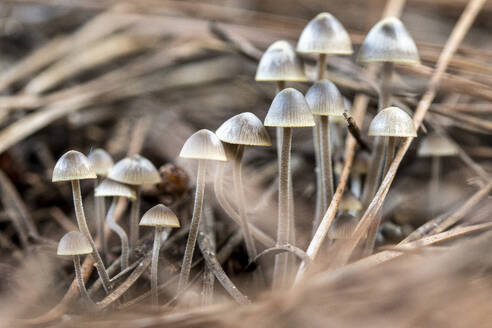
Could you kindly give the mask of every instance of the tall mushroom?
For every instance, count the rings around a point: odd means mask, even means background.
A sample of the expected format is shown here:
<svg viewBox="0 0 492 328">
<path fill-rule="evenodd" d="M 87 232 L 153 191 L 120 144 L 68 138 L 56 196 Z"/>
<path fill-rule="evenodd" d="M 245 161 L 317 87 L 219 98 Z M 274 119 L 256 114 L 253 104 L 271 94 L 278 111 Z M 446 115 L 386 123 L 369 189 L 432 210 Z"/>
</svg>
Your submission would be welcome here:
<svg viewBox="0 0 492 328">
<path fill-rule="evenodd" d="M 114 214 L 116 207 L 118 197 L 124 197 L 134 201 L 136 198 L 136 191 L 129 186 L 107 179 L 101 182 L 95 190 L 95 196 L 98 200 L 104 197 L 113 197 L 113 199 L 109 209 L 106 215 L 106 221 L 111 230 L 115 232 L 119 236 L 121 244 L 121 269 L 122 271 L 129 266 L 129 244 L 128 237 L 125 231 L 114 219 Z"/>
<path fill-rule="evenodd" d="M 156 308 L 158 305 L 158 262 L 161 239 L 162 230 L 167 227 L 172 228 L 179 228 L 180 224 L 179 220 L 173 211 L 167 207 L 161 204 L 158 204 L 147 211 L 143 216 L 139 224 L 141 226 L 147 226 L 154 227 L 154 239 L 152 256 L 151 275 L 151 291 L 152 305 Z"/>
<path fill-rule="evenodd" d="M 95 305 L 90 296 L 85 286 L 81 272 L 80 255 L 89 254 L 93 253 L 93 248 L 91 244 L 87 238 L 81 233 L 77 231 L 72 231 L 65 234 L 61 239 L 58 244 L 57 255 L 62 256 L 72 256 L 74 265 L 78 288 L 81 296 L 85 298 L 91 305 Z"/>
<path fill-rule="evenodd" d="M 95 189 L 99 185 L 104 177 L 106 177 L 109 171 L 114 164 L 113 160 L 109 154 L 105 150 L 100 148 L 96 148 L 88 154 L 88 158 L 97 176 L 97 180 L 95 182 Z M 97 239 L 99 240 L 101 251 L 103 256 L 107 261 L 108 250 L 108 246 L 106 238 L 104 232 L 104 227 L 105 205 L 103 198 L 95 197 L 94 201 L 95 207 L 95 214 L 97 225 Z"/>
<path fill-rule="evenodd" d="M 358 55 L 358 61 L 364 63 L 369 63 L 378 62 L 383 64 L 380 90 L 379 111 L 390 106 L 391 106 L 391 80 L 394 68 L 394 64 L 417 65 L 420 61 L 418 51 L 415 43 L 403 24 L 397 17 L 387 17 L 372 27 L 360 47 Z M 363 193 L 363 203 L 366 207 L 378 188 L 384 165 L 384 147 L 382 138 L 378 137 L 374 141 L 371 165 Z"/>
<path fill-rule="evenodd" d="M 142 185 L 150 185 L 160 183 L 161 179 L 158 171 L 150 161 L 144 157 L 137 154 L 123 159 L 116 163 L 110 171 L 108 177 L 113 180 L 133 186 L 136 193 L 136 200 L 131 204 L 130 227 L 130 249 L 133 250 L 137 245 L 139 237 L 139 216 L 141 197 L 140 193 Z"/>
<path fill-rule="evenodd" d="M 226 161 L 226 156 L 224 148 L 219 138 L 212 132 L 206 129 L 202 129 L 195 133 L 187 139 L 180 152 L 180 157 L 198 160 L 198 165 L 196 186 L 195 199 L 191 224 L 184 255 L 178 285 L 178 293 L 182 291 L 186 286 L 188 282 L 191 268 L 192 258 L 197 239 L 199 224 L 202 212 L 204 192 L 206 167 L 208 160 L 221 161 Z"/>
<path fill-rule="evenodd" d="M 80 180 L 87 179 L 95 179 L 96 175 L 87 157 L 78 151 L 70 150 L 60 157 L 56 163 L 53 171 L 52 182 L 71 181 L 75 212 L 79 229 L 89 242 L 93 250 L 92 255 L 95 261 L 96 267 L 106 293 L 111 292 L 111 283 L 103 262 L 88 228 L 83 207 L 82 197 L 80 187 Z"/>
<path fill-rule="evenodd" d="M 236 145 L 236 149 L 234 161 L 234 180 L 236 195 L 238 202 L 238 206 L 242 229 L 249 259 L 250 262 L 256 257 L 257 253 L 255 242 L 250 231 L 247 217 L 244 190 L 242 179 L 242 159 L 245 146 L 271 146 L 270 138 L 260 119 L 255 115 L 249 112 L 245 112 L 234 116 L 226 121 L 217 129 L 216 134 L 219 139 L 226 143 Z"/>
<path fill-rule="evenodd" d="M 294 226 L 293 212 L 290 216 L 290 206 L 289 202 L 294 200 L 289 197 L 290 191 L 290 161 L 292 134 L 292 128 L 297 127 L 311 127 L 315 124 L 313 116 L 302 93 L 295 89 L 291 88 L 287 88 L 278 93 L 271 105 L 264 121 L 265 126 L 277 127 L 282 129 L 281 151 L 279 164 L 279 193 L 278 214 L 277 237 L 277 245 L 282 246 L 288 243 L 290 234 L 289 229 Z M 275 260 L 274 275 L 274 287 L 278 287 L 284 285 L 286 281 L 287 269 L 287 254 L 281 254 L 276 256 Z"/>
</svg>

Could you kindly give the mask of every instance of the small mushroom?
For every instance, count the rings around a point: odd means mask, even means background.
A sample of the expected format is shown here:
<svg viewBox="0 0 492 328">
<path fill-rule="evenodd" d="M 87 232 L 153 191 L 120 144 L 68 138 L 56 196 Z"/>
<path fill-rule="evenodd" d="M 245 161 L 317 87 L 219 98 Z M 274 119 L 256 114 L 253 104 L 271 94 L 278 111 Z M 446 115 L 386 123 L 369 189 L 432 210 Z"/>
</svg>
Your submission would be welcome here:
<svg viewBox="0 0 492 328">
<path fill-rule="evenodd" d="M 116 163 L 110 171 L 108 175 L 109 179 L 133 186 L 136 193 L 136 200 L 132 202 L 130 220 L 130 249 L 133 250 L 137 245 L 139 237 L 139 225 L 138 225 L 140 214 L 139 215 L 141 198 L 140 194 L 141 186 L 143 185 L 156 184 L 162 181 L 158 171 L 154 165 L 146 158 L 137 154 L 123 159 Z"/>
<path fill-rule="evenodd" d="M 180 224 L 179 220 L 173 211 L 167 207 L 161 204 L 158 204 L 147 211 L 143 216 L 139 224 L 141 226 L 149 226 L 155 228 L 154 235 L 154 239 L 152 256 L 151 275 L 151 291 L 152 305 L 157 308 L 158 305 L 158 262 L 162 230 L 167 227 L 172 228 L 179 228 Z"/>
<path fill-rule="evenodd" d="M 87 156 L 97 176 L 97 181 L 96 179 L 94 189 L 99 185 L 104 177 L 106 177 L 109 171 L 114 164 L 113 160 L 109 154 L 105 150 L 100 148 L 96 148 L 90 152 Z M 108 249 L 107 241 L 104 234 L 104 224 L 105 206 L 104 199 L 102 198 L 95 197 L 94 201 L 95 207 L 95 214 L 97 225 L 97 239 L 100 244 L 101 254 L 107 261 Z"/>
<path fill-rule="evenodd" d="M 208 160 L 221 161 L 226 161 L 226 156 L 224 148 L 219 138 L 212 132 L 206 129 L 202 129 L 190 136 L 185 143 L 182 148 L 179 156 L 183 158 L 195 159 L 198 160 L 198 166 L 195 199 L 191 224 L 184 255 L 178 283 L 178 293 L 184 289 L 188 282 L 191 268 L 192 258 L 197 238 L 199 224 L 202 212 L 205 181 L 206 166 Z"/>
<path fill-rule="evenodd" d="M 288 243 L 290 233 L 289 229 L 293 224 L 294 220 L 290 202 L 294 200 L 289 197 L 291 184 L 290 169 L 291 144 L 292 140 L 292 128 L 297 127 L 311 127 L 315 125 L 314 118 L 302 93 L 295 89 L 291 88 L 287 88 L 278 93 L 271 105 L 264 121 L 264 125 L 282 128 L 282 139 L 280 143 L 279 180 L 279 193 L 278 214 L 277 237 L 277 246 L 282 246 Z M 274 270 L 274 286 L 284 286 L 287 273 L 287 254 L 281 254 L 276 256 L 276 260 Z"/>
<path fill-rule="evenodd" d="M 57 255 L 62 256 L 72 256 L 73 260 L 74 266 L 78 287 L 81 297 L 84 297 L 88 303 L 94 306 L 96 305 L 92 300 L 85 286 L 81 272 L 80 255 L 89 254 L 93 253 L 93 248 L 91 244 L 87 238 L 81 233 L 77 231 L 72 231 L 65 234 L 61 239 L 58 244 Z"/>
<path fill-rule="evenodd" d="M 124 197 L 134 201 L 136 198 L 136 191 L 129 186 L 107 179 L 101 182 L 95 190 L 95 197 L 98 199 L 103 199 L 103 197 L 113 197 L 113 199 L 109 209 L 106 215 L 106 221 L 111 230 L 115 232 L 119 236 L 121 243 L 121 269 L 122 271 L 129 266 L 129 250 L 130 252 L 128 237 L 125 231 L 114 219 L 114 214 L 116 207 L 118 197 Z"/>
<path fill-rule="evenodd" d="M 89 242 L 93 250 L 92 255 L 95 261 L 96 267 L 106 293 L 111 292 L 111 283 L 103 262 L 88 228 L 83 207 L 80 185 L 80 180 L 87 179 L 94 179 L 97 177 L 88 158 L 78 151 L 70 150 L 60 157 L 56 163 L 53 171 L 52 182 L 71 181 L 74 204 L 76 217 L 79 229 Z"/>
</svg>

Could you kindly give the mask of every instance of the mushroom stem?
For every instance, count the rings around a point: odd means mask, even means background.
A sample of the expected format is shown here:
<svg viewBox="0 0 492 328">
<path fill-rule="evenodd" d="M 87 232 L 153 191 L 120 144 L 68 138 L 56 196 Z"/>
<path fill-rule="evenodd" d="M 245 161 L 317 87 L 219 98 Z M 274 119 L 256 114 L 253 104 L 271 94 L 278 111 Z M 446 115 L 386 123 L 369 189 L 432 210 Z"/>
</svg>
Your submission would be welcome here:
<svg viewBox="0 0 492 328">
<path fill-rule="evenodd" d="M 121 243 L 121 271 L 125 270 L 129 265 L 129 248 L 128 237 L 124 229 L 119 225 L 117 223 L 114 219 L 114 214 L 117 204 L 117 198 L 114 196 L 112 202 L 106 216 L 106 221 L 111 230 L 115 232 L 119 236 Z"/>
<path fill-rule="evenodd" d="M 384 171 L 384 175 L 386 175 L 387 171 L 389 168 L 394 157 L 396 147 L 396 143 L 397 141 L 396 137 L 391 136 L 389 137 L 388 138 L 388 145 L 385 167 Z"/>
<path fill-rule="evenodd" d="M 290 218 L 289 215 L 289 198 L 290 162 L 290 158 L 292 135 L 292 128 L 288 127 L 283 128 L 283 137 L 281 145 L 281 152 L 279 172 L 279 192 L 278 215 L 277 238 L 277 246 L 282 246 L 287 244 L 289 239 Z M 284 285 L 286 279 L 287 269 L 287 254 L 280 254 L 275 257 L 275 262 L 273 280 L 273 284 L 274 288 Z"/>
<path fill-rule="evenodd" d="M 435 205 L 435 198 L 439 191 L 440 177 L 441 165 L 441 161 L 439 156 L 432 156 L 432 157 L 431 180 L 429 189 L 429 197 L 428 197 L 430 205 L 430 209 L 433 214 L 434 214 L 436 206 Z"/>
<path fill-rule="evenodd" d="M 72 180 L 72 188 L 74 204 L 75 212 L 78 225 L 80 231 L 87 238 L 91 245 L 93 249 L 92 255 L 95 261 L 95 265 L 102 282 L 103 287 L 107 294 L 112 290 L 110 280 L 105 268 L 104 264 L 96 247 L 95 243 L 91 235 L 87 224 L 83 207 L 82 199 L 79 180 Z"/>
<path fill-rule="evenodd" d="M 141 196 L 141 189 L 139 185 L 135 186 L 136 198 L 132 203 L 131 207 L 130 224 L 130 249 L 133 250 L 135 249 L 138 243 L 139 237 L 139 218 L 140 214 Z"/>
<path fill-rule="evenodd" d="M 225 162 L 219 161 L 221 162 L 217 162 L 216 173 L 214 181 L 214 190 L 217 200 L 219 204 L 229 217 L 234 220 L 238 224 L 240 224 L 241 220 L 239 215 L 232 206 L 226 198 L 223 191 L 223 178 L 224 174 Z M 251 223 L 248 223 L 250 229 L 254 237 L 262 244 L 267 247 L 272 247 L 275 245 L 275 241 L 269 236 L 264 232 Z"/>
<path fill-rule="evenodd" d="M 104 226 L 105 206 L 104 197 L 94 197 L 94 202 L 96 218 L 97 226 L 97 238 L 100 244 L 100 248 L 103 258 L 107 263 L 108 257 L 108 247 L 107 240 L 104 233 Z M 99 177 L 95 182 L 95 188 L 101 183 L 101 179 Z"/>
<path fill-rule="evenodd" d="M 360 198 L 362 190 L 361 174 L 357 172 L 353 172 L 352 175 L 351 180 L 351 184 L 350 189 L 353 194 L 358 198 Z"/>
<path fill-rule="evenodd" d="M 320 126 L 320 144 L 321 170 L 322 184 L 323 206 L 322 211 L 323 213 L 327 210 L 329 202 L 330 202 L 333 196 L 333 192 L 334 188 L 333 184 L 332 161 L 330 140 L 329 121 L 329 116 L 320 116 L 319 120 Z"/>
<path fill-rule="evenodd" d="M 80 294 L 80 296 L 84 298 L 91 306 L 95 306 L 96 305 L 92 299 L 91 298 L 87 290 L 82 276 L 81 269 L 80 256 L 78 255 L 74 255 L 73 258 L 74 268 Z"/>
<path fill-rule="evenodd" d="M 200 219 L 202 212 L 203 201 L 205 182 L 206 160 L 200 159 L 198 162 L 198 169 L 196 187 L 195 199 L 192 219 L 184 255 L 177 290 L 178 294 L 185 288 L 188 283 L 191 267 L 193 254 L 195 247 L 197 238 Z"/>
<path fill-rule="evenodd" d="M 158 263 L 159 253 L 161 242 L 162 227 L 155 227 L 154 238 L 153 249 L 152 253 L 151 276 L 151 295 L 152 303 L 153 307 L 157 309 L 158 305 Z"/>
<path fill-rule="evenodd" d="M 243 183 L 242 178 L 242 159 L 244 151 L 244 145 L 237 145 L 236 155 L 234 161 L 234 166 L 233 171 L 234 177 L 234 181 L 238 202 L 238 206 L 241 225 L 248 255 L 250 261 L 255 258 L 257 254 L 257 250 L 249 228 L 247 216 L 246 211 L 244 191 Z"/>
</svg>

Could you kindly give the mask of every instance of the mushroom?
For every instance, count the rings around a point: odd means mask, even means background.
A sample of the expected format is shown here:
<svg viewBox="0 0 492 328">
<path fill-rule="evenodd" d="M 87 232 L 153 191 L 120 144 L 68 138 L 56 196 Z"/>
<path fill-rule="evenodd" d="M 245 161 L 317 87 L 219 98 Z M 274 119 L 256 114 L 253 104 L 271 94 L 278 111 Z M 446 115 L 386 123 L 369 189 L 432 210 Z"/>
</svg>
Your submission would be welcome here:
<svg viewBox="0 0 492 328">
<path fill-rule="evenodd" d="M 334 188 L 332 166 L 332 159 L 330 143 L 329 116 L 342 116 L 345 110 L 345 106 L 343 98 L 338 89 L 333 83 L 327 80 L 322 80 L 317 82 L 310 88 L 306 94 L 306 100 L 312 113 L 318 118 L 317 121 L 319 128 L 319 142 L 321 177 L 322 213 L 325 212 L 333 196 Z"/>
<path fill-rule="evenodd" d="M 437 195 L 439 191 L 439 183 L 441 167 L 441 157 L 457 156 L 458 152 L 457 147 L 447 138 L 435 133 L 425 137 L 420 144 L 417 153 L 419 157 L 432 157 L 431 176 L 431 180 L 429 192 L 429 200 L 432 208 L 434 203 L 432 198 L 433 195 Z"/>
<path fill-rule="evenodd" d="M 173 211 L 167 207 L 161 204 L 158 204 L 147 211 L 143 216 L 139 224 L 141 226 L 149 226 L 155 228 L 154 235 L 154 239 L 152 255 L 151 276 L 151 291 L 152 305 L 156 308 L 158 305 L 158 262 L 161 240 L 161 236 L 163 229 L 167 227 L 172 228 L 180 228 L 180 223 L 177 217 Z"/>
<path fill-rule="evenodd" d="M 139 237 L 139 225 L 138 225 L 140 214 L 139 215 L 141 198 L 140 194 L 141 186 L 149 184 L 158 184 L 161 180 L 158 170 L 150 161 L 144 157 L 137 154 L 130 157 L 125 158 L 116 163 L 110 171 L 108 177 L 112 180 L 133 186 L 136 193 L 136 200 L 132 202 L 130 220 L 130 249 L 133 250 L 137 245 Z"/>
<path fill-rule="evenodd" d="M 392 17 L 387 17 L 376 24 L 368 33 L 359 50 L 357 61 L 364 63 L 378 62 L 383 63 L 381 85 L 380 89 L 379 110 L 386 108 L 391 105 L 390 101 L 391 97 L 391 81 L 394 64 L 418 65 L 420 61 L 418 51 L 415 43 L 403 24 L 398 18 Z M 379 180 L 384 168 L 384 146 L 382 138 L 378 137 L 374 139 L 373 150 L 373 154 L 369 171 L 363 195 L 363 203 L 367 206 L 379 185 Z"/>
<path fill-rule="evenodd" d="M 290 213 L 290 201 L 294 201 L 289 197 L 291 184 L 290 179 L 290 159 L 292 135 L 292 127 L 311 127 L 315 125 L 314 118 L 302 93 L 295 89 L 291 88 L 287 88 L 278 93 L 271 105 L 264 121 L 264 125 L 278 127 L 282 129 L 282 139 L 280 143 L 281 149 L 279 164 L 279 193 L 278 214 L 277 237 L 277 246 L 282 246 L 288 243 L 290 227 L 294 227 L 294 222 L 293 213 Z M 285 283 L 287 267 L 287 254 L 278 254 L 276 258 L 274 270 L 274 286 L 280 286 Z"/>
<path fill-rule="evenodd" d="M 224 148 L 219 138 L 212 132 L 206 129 L 202 129 L 195 133 L 187 139 L 182 148 L 179 156 L 183 158 L 196 159 L 198 160 L 197 180 L 196 185 L 195 199 L 191 224 L 184 255 L 178 285 L 178 293 L 182 291 L 188 283 L 191 267 L 193 253 L 196 243 L 200 219 L 202 212 L 205 181 L 206 166 L 208 160 L 221 161 L 226 161 L 226 156 Z"/>
<path fill-rule="evenodd" d="M 97 176 L 97 181 L 96 179 L 94 189 L 99 185 L 104 177 L 106 177 L 109 171 L 114 164 L 113 160 L 109 154 L 105 150 L 100 148 L 96 148 L 88 154 L 88 158 Z M 95 197 L 94 201 L 95 207 L 95 214 L 97 225 L 97 240 L 99 241 L 102 255 L 107 261 L 108 247 L 106 238 L 104 234 L 104 226 L 105 204 L 103 198 Z"/>
<path fill-rule="evenodd" d="M 125 231 L 114 219 L 114 214 L 116 207 L 118 197 L 124 197 L 133 200 L 137 199 L 135 190 L 128 186 L 108 179 L 101 182 L 95 190 L 95 197 L 98 199 L 103 199 L 103 197 L 113 197 L 113 199 L 109 209 L 106 215 L 106 221 L 111 230 L 115 232 L 119 236 L 121 243 L 121 269 L 122 271 L 129 266 L 129 246 L 128 237 Z"/>
<path fill-rule="evenodd" d="M 81 297 L 84 297 L 91 305 L 95 306 L 95 304 L 92 300 L 85 286 L 82 275 L 81 270 L 80 255 L 89 254 L 93 253 L 93 248 L 90 242 L 83 234 L 78 231 L 70 231 L 63 236 L 59 242 L 57 250 L 57 255 L 62 256 L 72 256 L 73 260 L 74 266 L 78 287 Z"/>
<path fill-rule="evenodd" d="M 250 231 L 247 217 L 243 183 L 242 180 L 242 159 L 244 150 L 244 146 L 271 146 L 271 142 L 268 133 L 259 118 L 250 112 L 246 112 L 234 116 L 226 121 L 217 129 L 216 134 L 219 139 L 225 143 L 236 145 L 234 164 L 234 181 L 239 212 L 243 234 L 249 259 L 250 262 L 256 257 L 257 253 L 255 242 Z"/>
<path fill-rule="evenodd" d="M 83 205 L 80 187 L 80 180 L 87 179 L 95 179 L 96 175 L 87 157 L 78 151 L 70 150 L 60 157 L 56 163 L 53 171 L 52 182 L 71 181 L 75 212 L 79 229 L 89 241 L 93 251 L 92 255 L 95 261 L 96 267 L 106 293 L 109 293 L 112 289 L 109 277 L 107 273 L 102 260 L 91 235 L 86 220 Z"/>
</svg>

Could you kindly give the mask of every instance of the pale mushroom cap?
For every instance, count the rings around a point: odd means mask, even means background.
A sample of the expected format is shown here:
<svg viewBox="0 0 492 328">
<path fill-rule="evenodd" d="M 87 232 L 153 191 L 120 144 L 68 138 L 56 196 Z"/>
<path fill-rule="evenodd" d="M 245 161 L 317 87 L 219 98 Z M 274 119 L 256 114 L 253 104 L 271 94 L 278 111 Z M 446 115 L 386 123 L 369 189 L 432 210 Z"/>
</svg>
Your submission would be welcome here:
<svg viewBox="0 0 492 328">
<path fill-rule="evenodd" d="M 114 164 L 112 157 L 104 149 L 98 148 L 90 152 L 87 156 L 94 170 L 97 175 L 105 177 Z"/>
<path fill-rule="evenodd" d="M 329 238 L 334 239 L 349 239 L 354 231 L 359 221 L 354 216 L 347 213 L 345 213 L 338 216 L 334 221 L 329 230 L 328 234 Z"/>
<path fill-rule="evenodd" d="M 415 43 L 403 24 L 398 18 L 392 17 L 388 17 L 377 23 L 369 32 L 361 46 L 358 55 L 358 61 L 363 62 L 391 62 L 399 64 L 418 64 L 420 61 L 418 51 Z"/>
<path fill-rule="evenodd" d="M 93 179 L 97 178 L 96 174 L 89 160 L 85 155 L 78 151 L 70 150 L 60 157 L 56 163 L 53 172 L 52 178 L 52 182 L 65 181 L 88 179 Z"/>
<path fill-rule="evenodd" d="M 166 206 L 162 205 L 163 204 L 158 204 L 147 211 L 143 216 L 139 224 L 141 226 L 166 227 L 179 228 L 180 224 L 179 220 L 173 211 Z"/>
<path fill-rule="evenodd" d="M 219 138 L 211 131 L 206 129 L 203 129 L 198 131 L 188 138 L 182 148 L 179 156 L 184 158 L 226 161 L 227 159 L 223 145 Z"/>
<path fill-rule="evenodd" d="M 425 137 L 422 141 L 419 147 L 417 152 L 419 156 L 423 157 L 432 156 L 454 156 L 458 154 L 458 151 L 454 144 L 446 138 L 442 136 L 436 134 L 432 134 Z"/>
<path fill-rule="evenodd" d="M 324 12 L 319 14 L 306 25 L 299 38 L 297 46 L 297 52 L 302 53 L 335 54 L 348 55 L 353 53 L 351 41 L 347 32 L 343 26 L 332 14 Z"/>
<path fill-rule="evenodd" d="M 343 97 L 336 86 L 330 80 L 321 80 L 313 84 L 307 92 L 305 97 L 311 111 L 314 115 L 327 116 L 342 116 L 345 110 L 345 106 Z"/>
<path fill-rule="evenodd" d="M 226 121 L 217 129 L 216 134 L 221 141 L 233 144 L 260 146 L 271 146 L 271 141 L 267 131 L 260 119 L 254 114 L 249 112 L 245 112 L 232 117 Z"/>
<path fill-rule="evenodd" d="M 342 197 L 341 205 L 341 209 L 345 211 L 358 211 L 362 209 L 362 204 L 358 198 L 349 191 L 346 191 Z"/>
<path fill-rule="evenodd" d="M 93 252 L 92 246 L 85 236 L 81 232 L 77 231 L 71 231 L 64 235 L 59 242 L 57 250 L 57 255 L 78 255 L 89 254 Z"/>
<path fill-rule="evenodd" d="M 139 155 L 133 155 L 133 156 L 124 158 L 116 163 L 109 172 L 108 177 L 112 180 L 123 183 L 133 185 L 155 184 L 161 182 L 161 179 L 158 171 L 154 165 L 147 159 Z"/>
<path fill-rule="evenodd" d="M 118 182 L 106 179 L 100 183 L 95 189 L 95 197 L 125 197 L 131 199 L 136 199 L 136 193 L 134 189 L 128 186 Z"/>
<path fill-rule="evenodd" d="M 301 57 L 296 52 L 292 45 L 286 41 L 280 40 L 270 45 L 261 58 L 256 73 L 255 80 L 260 81 L 308 81 L 304 71 L 304 64 Z"/>
<path fill-rule="evenodd" d="M 303 95 L 300 91 L 292 88 L 286 88 L 280 92 L 275 96 L 264 121 L 264 126 L 287 127 L 307 127 L 314 126 L 315 124 L 313 116 Z"/>
<path fill-rule="evenodd" d="M 380 111 L 373 119 L 370 124 L 368 135 L 373 136 L 381 136 L 404 137 L 416 137 L 417 135 L 412 119 L 405 111 L 397 107 L 389 107 Z"/>
</svg>

